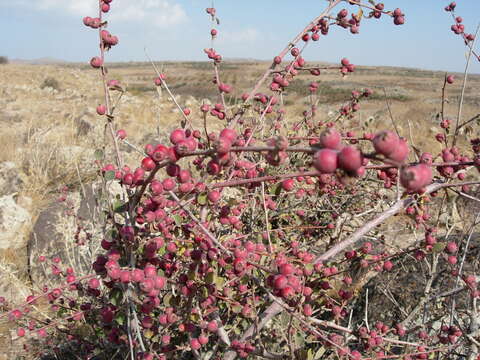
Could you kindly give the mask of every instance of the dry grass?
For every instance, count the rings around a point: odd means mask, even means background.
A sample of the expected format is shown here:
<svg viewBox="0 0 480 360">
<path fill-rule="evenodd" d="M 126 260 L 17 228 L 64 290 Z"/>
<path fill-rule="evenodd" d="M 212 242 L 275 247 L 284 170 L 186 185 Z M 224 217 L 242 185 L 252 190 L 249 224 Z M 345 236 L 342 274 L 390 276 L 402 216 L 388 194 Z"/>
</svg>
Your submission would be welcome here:
<svg viewBox="0 0 480 360">
<path fill-rule="evenodd" d="M 68 185 L 75 188 L 81 181 L 87 182 L 95 176 L 94 151 L 106 144 L 111 151 L 110 139 L 105 135 L 103 122 L 95 113 L 95 106 L 102 102 L 98 73 L 83 65 L 53 66 L 10 65 L 3 66 L 0 82 L 0 161 L 14 161 L 24 173 L 26 181 L 23 194 L 33 199 L 31 213 L 36 214 L 61 186 Z M 310 81 L 320 81 L 320 101 L 317 120 L 326 121 L 344 103 L 348 101 L 352 89 L 372 88 L 376 94 L 362 105 L 355 120 L 339 124 L 340 128 L 354 129 L 359 133 L 365 132 L 367 123 L 369 131 L 392 126 L 387 100 L 395 123 L 401 134 L 418 147 L 428 149 L 433 153 L 442 149 L 433 137 L 440 130 L 438 117 L 444 73 L 400 68 L 362 67 L 355 73 L 342 79 L 336 71 L 322 73 L 321 77 L 298 76 L 284 98 L 289 122 L 299 121 L 308 104 L 304 98 Z M 169 131 L 176 127 L 182 118 L 172 102 L 163 94 L 160 102 L 152 80 L 155 76 L 151 66 L 144 64 L 115 64 L 110 69 L 110 76 L 120 80 L 128 89 L 118 107 L 115 120 L 116 127 L 126 129 L 129 141 L 141 148 L 148 142 L 165 140 Z M 202 123 L 199 108 L 202 101 L 218 102 L 211 64 L 185 62 L 158 64 L 167 73 L 167 80 L 181 105 L 191 107 L 193 123 L 199 127 Z M 221 80 L 235 86 L 234 96 L 228 96 L 227 101 L 232 105 L 242 93 L 249 90 L 269 64 L 259 62 L 225 62 L 222 66 Z M 470 76 L 466 92 L 463 119 L 469 119 L 479 112 L 480 75 Z M 448 87 L 448 102 L 445 108 L 447 117 L 455 119 L 461 87 L 460 74 L 457 81 Z M 0 348 L 8 347 L 10 324 L 2 323 L 0 327 Z M 21 269 L 23 259 L 7 251 L 1 255 L 5 264 L 11 263 Z M 122 149 L 126 150 L 126 161 L 132 163 L 139 155 L 122 144 Z M 225 123 L 209 118 L 209 129 L 220 128 Z M 56 90 L 49 87 L 48 83 L 55 84 Z M 467 146 L 466 142 L 461 140 L 460 145 Z"/>
</svg>

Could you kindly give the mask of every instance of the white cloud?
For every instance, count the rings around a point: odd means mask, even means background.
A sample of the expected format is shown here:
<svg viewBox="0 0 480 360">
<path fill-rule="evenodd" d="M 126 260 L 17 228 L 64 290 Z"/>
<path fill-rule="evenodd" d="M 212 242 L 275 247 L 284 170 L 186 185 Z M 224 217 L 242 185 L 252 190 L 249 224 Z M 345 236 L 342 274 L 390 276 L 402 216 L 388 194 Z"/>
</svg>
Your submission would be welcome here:
<svg viewBox="0 0 480 360">
<path fill-rule="evenodd" d="M 111 2 L 111 10 L 106 16 L 107 19 L 116 20 L 124 22 L 140 22 L 143 24 L 159 27 L 166 27 L 184 22 L 188 18 L 182 6 L 171 0 L 116 0 Z M 98 13 L 98 0 L 17 0 L 13 1 L 9 0 L 0 0 L 0 6 L 17 7 L 28 7 L 43 11 L 49 11 L 62 13 L 81 17 L 88 16 L 95 17 Z"/>
<path fill-rule="evenodd" d="M 50 10 L 65 11 L 73 15 L 85 16 L 88 14 L 94 14 L 99 11 L 97 6 L 96 8 L 96 4 L 98 4 L 98 1 L 92 0 L 72 1 L 50 0 L 40 0 L 33 4 L 37 9 L 46 11 Z"/>
<path fill-rule="evenodd" d="M 111 19 L 113 20 L 126 21 L 137 21 L 150 24 L 159 27 L 165 27 L 183 22 L 187 19 L 187 15 L 180 5 L 167 0 L 136 0 L 133 4 L 131 0 L 116 0 L 113 6 L 118 6 L 118 8 L 112 12 Z"/>
<path fill-rule="evenodd" d="M 222 32 L 220 28 L 219 39 L 219 43 L 253 43 L 260 39 L 260 33 L 257 29 L 249 27 L 250 28 L 240 29 L 232 32 L 227 30 Z"/>
</svg>

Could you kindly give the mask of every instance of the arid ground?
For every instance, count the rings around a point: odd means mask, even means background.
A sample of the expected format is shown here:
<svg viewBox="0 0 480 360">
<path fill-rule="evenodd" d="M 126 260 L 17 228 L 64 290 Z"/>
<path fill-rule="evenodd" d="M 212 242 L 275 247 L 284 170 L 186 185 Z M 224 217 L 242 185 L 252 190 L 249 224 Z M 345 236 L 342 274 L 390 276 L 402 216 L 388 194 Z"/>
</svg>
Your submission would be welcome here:
<svg viewBox="0 0 480 360">
<path fill-rule="evenodd" d="M 7 64 L 0 66 L 0 160 L 2 167 L 0 177 L 0 274 L 0 295 L 17 301 L 29 293 L 27 246 L 31 238 L 32 229 L 42 211 L 58 198 L 62 187 L 66 185 L 72 190 L 79 189 L 97 175 L 93 152 L 106 144 L 110 147 L 110 138 L 105 135 L 103 119 L 96 115 L 95 107 L 102 102 L 102 90 L 98 72 L 80 64 L 46 65 Z M 440 130 L 439 113 L 442 101 L 442 89 L 445 73 L 404 68 L 376 67 L 360 67 L 355 72 L 343 78 L 337 70 L 323 71 L 319 77 L 303 75 L 297 77 L 284 95 L 287 122 L 296 122 L 302 120 L 302 112 L 308 108 L 308 84 L 314 80 L 319 82 L 317 121 L 327 121 L 333 118 L 340 106 L 348 101 L 352 90 L 371 88 L 375 94 L 366 101 L 362 101 L 361 108 L 349 126 L 362 135 L 368 124 L 369 131 L 394 123 L 400 133 L 416 146 L 440 150 L 441 146 L 433 138 Z M 110 78 L 118 79 L 126 90 L 116 107 L 115 126 L 126 130 L 130 144 L 142 148 L 146 143 L 164 140 L 167 133 L 177 126 L 181 117 L 173 102 L 152 83 L 156 73 L 147 63 L 122 63 L 110 67 Z M 218 102 L 216 87 L 211 81 L 214 75 L 211 63 L 195 62 L 157 64 L 167 75 L 167 81 L 181 106 L 191 108 L 193 124 L 202 124 L 199 107 L 204 102 Z M 234 86 L 233 94 L 227 96 L 227 103 L 234 104 L 243 92 L 248 92 L 269 64 L 265 62 L 227 62 L 221 65 L 221 80 Z M 466 121 L 480 112 L 480 75 L 470 75 L 466 84 L 461 118 Z M 445 115 L 455 121 L 463 82 L 463 74 L 455 74 L 455 82 L 446 89 Z M 9 349 L 12 345 L 10 327 L 6 319 L 0 319 L 0 350 L 0 359 L 15 359 Z M 122 144 L 132 159 L 139 158 L 139 154 Z M 210 116 L 208 125 L 213 129 L 222 125 Z M 14 215 L 22 216 L 19 221 Z"/>
</svg>

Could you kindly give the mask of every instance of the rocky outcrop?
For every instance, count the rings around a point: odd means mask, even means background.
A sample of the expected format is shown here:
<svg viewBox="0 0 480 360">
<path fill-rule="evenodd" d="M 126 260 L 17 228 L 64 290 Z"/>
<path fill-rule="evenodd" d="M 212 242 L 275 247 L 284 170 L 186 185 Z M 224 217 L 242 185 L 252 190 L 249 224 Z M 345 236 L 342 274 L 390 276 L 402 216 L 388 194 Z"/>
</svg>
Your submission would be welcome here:
<svg viewBox="0 0 480 360">
<path fill-rule="evenodd" d="M 6 195 L 0 198 L 0 249 L 19 249 L 25 246 L 27 240 L 26 233 L 32 219 L 31 215 L 28 210 L 18 204 L 13 194 L 11 195 Z"/>
<path fill-rule="evenodd" d="M 0 196 L 8 195 L 19 192 L 23 184 L 22 176 L 20 171 L 14 162 L 7 161 L 0 163 Z"/>
<path fill-rule="evenodd" d="M 69 193 L 65 201 L 54 201 L 40 212 L 34 225 L 28 243 L 29 273 L 34 286 L 38 287 L 56 280 L 51 275 L 51 260 L 56 257 L 61 258 L 60 268 L 72 267 L 79 274 L 85 274 L 91 271 L 92 256 L 97 252 L 100 244 L 99 238 L 101 233 L 101 228 L 92 225 L 99 217 L 96 195 L 92 185 L 84 187 L 85 194 L 83 191 Z M 43 262 L 38 261 L 41 256 L 47 259 Z"/>
</svg>

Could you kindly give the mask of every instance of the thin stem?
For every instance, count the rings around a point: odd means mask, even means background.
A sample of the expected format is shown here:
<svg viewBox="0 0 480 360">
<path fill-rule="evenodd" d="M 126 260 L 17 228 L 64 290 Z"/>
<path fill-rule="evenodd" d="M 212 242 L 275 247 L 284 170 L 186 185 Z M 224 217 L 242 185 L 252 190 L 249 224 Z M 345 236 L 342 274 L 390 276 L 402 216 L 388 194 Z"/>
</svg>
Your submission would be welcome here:
<svg viewBox="0 0 480 360">
<path fill-rule="evenodd" d="M 467 60 L 464 73 L 462 88 L 460 100 L 458 108 L 454 137 L 453 138 L 453 142 L 452 146 L 455 146 L 458 135 L 459 129 L 459 125 L 461 121 L 462 112 L 463 108 L 463 104 L 466 86 L 468 74 L 471 58 L 472 53 L 476 43 L 477 38 L 480 28 L 480 23 L 479 23 L 476 30 L 475 34 L 475 38 L 472 44 L 468 53 Z"/>
</svg>

